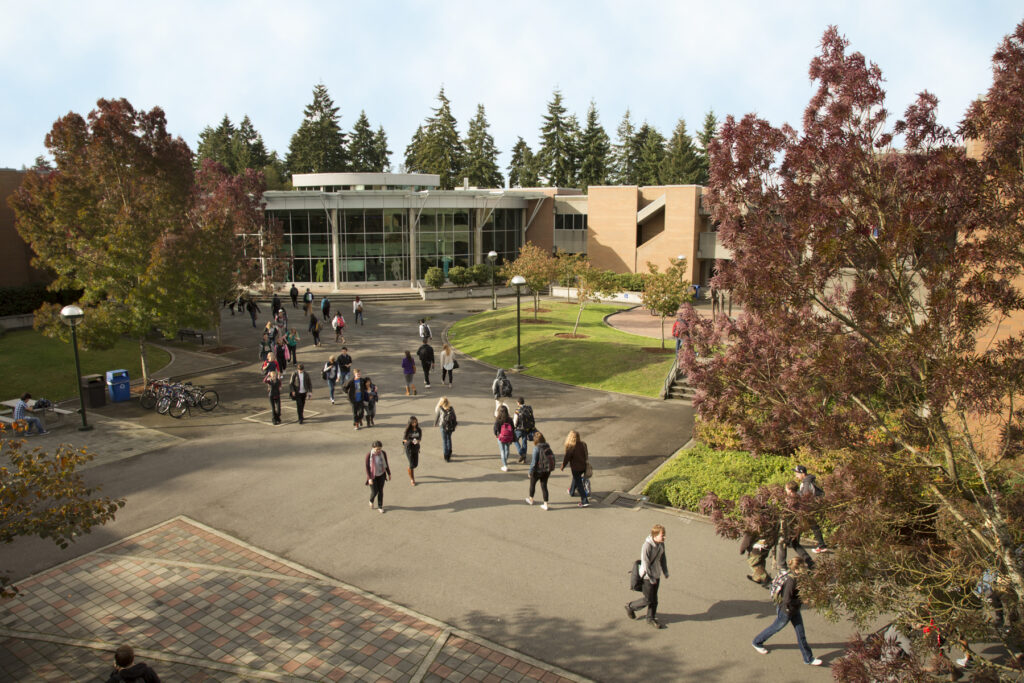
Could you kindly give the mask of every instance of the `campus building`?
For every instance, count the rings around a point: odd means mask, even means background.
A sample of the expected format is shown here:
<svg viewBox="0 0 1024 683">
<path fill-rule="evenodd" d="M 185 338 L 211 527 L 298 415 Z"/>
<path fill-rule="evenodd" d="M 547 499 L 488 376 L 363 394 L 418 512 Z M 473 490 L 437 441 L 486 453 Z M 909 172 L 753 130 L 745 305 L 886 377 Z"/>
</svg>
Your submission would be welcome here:
<svg viewBox="0 0 1024 683">
<path fill-rule="evenodd" d="M 440 190 L 438 175 L 375 173 L 294 174 L 292 191 L 267 191 L 264 196 L 266 216 L 281 222 L 286 250 L 294 260 L 287 280 L 310 286 L 341 288 L 379 283 L 415 284 L 430 267 L 469 266 L 487 262 L 488 252 L 495 251 L 499 262 L 514 260 L 527 241 L 546 249 L 586 254 L 595 267 L 621 272 L 646 272 L 648 260 L 664 268 L 680 255 L 687 259 L 688 276 L 693 284 L 706 284 L 712 275 L 714 260 L 730 257 L 717 238 L 701 199 L 702 187 L 693 185 L 647 187 L 625 186 L 589 187 L 587 195 L 576 189 L 538 188 Z"/>
</svg>

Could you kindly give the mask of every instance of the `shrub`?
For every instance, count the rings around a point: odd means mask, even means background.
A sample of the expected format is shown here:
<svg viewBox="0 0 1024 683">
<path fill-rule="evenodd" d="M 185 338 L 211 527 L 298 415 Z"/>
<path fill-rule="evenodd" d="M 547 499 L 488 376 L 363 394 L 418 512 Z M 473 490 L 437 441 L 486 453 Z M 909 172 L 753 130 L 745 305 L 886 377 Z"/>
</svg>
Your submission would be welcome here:
<svg viewBox="0 0 1024 683">
<path fill-rule="evenodd" d="M 622 273 L 616 275 L 617 288 L 621 291 L 628 292 L 639 292 L 643 291 L 644 285 L 644 274 L 640 273 Z"/>
<path fill-rule="evenodd" d="M 472 276 L 467 268 L 462 266 L 452 266 L 448 272 L 448 279 L 454 286 L 463 287 L 469 285 L 472 281 Z"/>
<path fill-rule="evenodd" d="M 444 285 L 445 279 L 444 274 L 441 268 L 435 266 L 436 267 L 429 267 L 424 276 L 425 283 L 431 288 L 438 289 Z"/>
<path fill-rule="evenodd" d="M 722 421 L 697 417 L 695 422 L 693 435 L 695 439 L 711 448 L 719 450 L 730 450 L 737 451 L 742 449 L 742 440 L 740 435 L 734 427 Z"/>
<path fill-rule="evenodd" d="M 491 283 L 491 275 L 492 269 L 489 264 L 476 264 L 468 269 L 471 279 L 476 285 L 483 286 L 489 286 Z"/>
<path fill-rule="evenodd" d="M 696 511 L 699 501 L 710 491 L 714 491 L 720 498 L 737 499 L 742 495 L 753 494 L 763 485 L 783 484 L 792 478 L 793 461 L 790 457 L 774 456 L 754 457 L 744 451 L 716 451 L 702 444 L 691 449 L 680 451 L 672 461 L 645 488 L 644 493 L 652 502 L 689 510 Z"/>
</svg>

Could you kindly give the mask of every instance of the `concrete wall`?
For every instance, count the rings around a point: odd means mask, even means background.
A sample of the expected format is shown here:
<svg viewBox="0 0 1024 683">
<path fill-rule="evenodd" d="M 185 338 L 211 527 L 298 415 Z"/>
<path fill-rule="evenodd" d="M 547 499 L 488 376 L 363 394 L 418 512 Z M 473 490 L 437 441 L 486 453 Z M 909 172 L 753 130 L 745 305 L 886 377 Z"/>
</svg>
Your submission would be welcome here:
<svg viewBox="0 0 1024 683">
<path fill-rule="evenodd" d="M 52 279 L 44 272 L 32 267 L 30 263 L 34 254 L 15 228 L 15 216 L 7 201 L 20 185 L 26 172 L 10 169 L 0 169 L 0 243 L 3 247 L 0 251 L 0 286 L 19 286 L 31 283 L 47 283 Z"/>
</svg>

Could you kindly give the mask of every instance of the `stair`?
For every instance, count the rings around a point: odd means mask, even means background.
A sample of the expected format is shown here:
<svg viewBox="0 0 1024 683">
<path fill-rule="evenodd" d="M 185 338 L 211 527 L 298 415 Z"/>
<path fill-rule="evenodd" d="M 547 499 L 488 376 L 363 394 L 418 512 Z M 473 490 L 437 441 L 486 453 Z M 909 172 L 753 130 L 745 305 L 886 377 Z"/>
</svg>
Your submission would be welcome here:
<svg viewBox="0 0 1024 683">
<path fill-rule="evenodd" d="M 695 395 L 695 390 L 688 383 L 685 375 L 679 375 L 674 380 L 666 393 L 665 398 L 675 400 L 692 401 Z"/>
</svg>

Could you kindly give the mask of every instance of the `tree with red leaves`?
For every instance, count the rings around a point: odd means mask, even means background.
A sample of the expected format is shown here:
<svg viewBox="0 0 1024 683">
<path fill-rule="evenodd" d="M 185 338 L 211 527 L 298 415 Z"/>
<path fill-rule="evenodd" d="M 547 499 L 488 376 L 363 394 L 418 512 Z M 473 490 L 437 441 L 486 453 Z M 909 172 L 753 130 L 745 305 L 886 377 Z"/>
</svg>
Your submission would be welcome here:
<svg viewBox="0 0 1024 683">
<path fill-rule="evenodd" d="M 719 289 L 729 289 L 745 311 L 736 319 L 705 320 L 690 313 L 690 334 L 680 359 L 698 393 L 695 403 L 701 416 L 730 423 L 753 451 L 834 450 L 834 471 L 824 479 L 827 496 L 814 512 L 833 522 L 835 553 L 824 558 L 804 586 L 811 601 L 830 615 L 849 614 L 861 627 L 879 615 L 891 614 L 904 624 L 934 621 L 969 645 L 1001 637 L 1011 652 L 1024 640 L 1024 575 L 1019 550 L 1024 542 L 1024 495 L 1020 474 L 1024 412 L 1019 406 L 1024 386 L 1024 334 L 1000 329 L 999 324 L 1024 315 L 1024 30 L 1022 23 L 994 54 L 994 81 L 986 97 L 973 105 L 956 134 L 936 123 L 937 98 L 923 92 L 893 126 L 886 108 L 880 68 L 854 52 L 835 28 L 827 29 L 809 74 L 818 87 L 805 112 L 802 128 L 776 127 L 754 115 L 726 120 L 711 147 L 711 178 L 706 196 L 722 240 L 735 256 L 712 281 Z M 985 625 L 975 587 L 983 570 L 998 571 L 1012 628 L 998 633 Z M 1021 672 L 1014 659 L 985 664 L 998 675 Z M 980 156 L 966 155 L 966 138 L 982 141 Z"/>
</svg>

